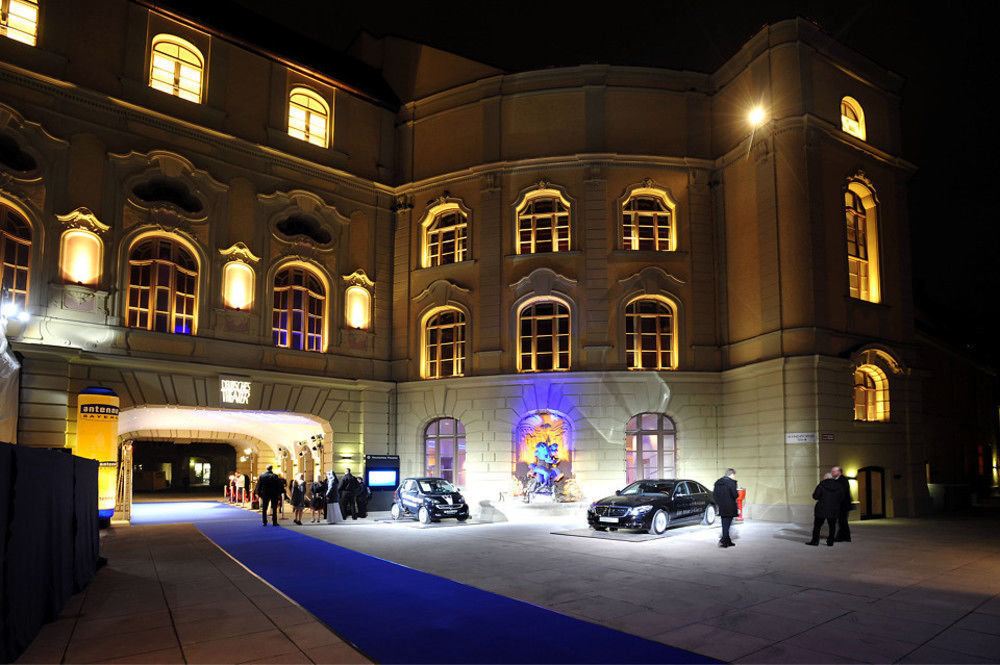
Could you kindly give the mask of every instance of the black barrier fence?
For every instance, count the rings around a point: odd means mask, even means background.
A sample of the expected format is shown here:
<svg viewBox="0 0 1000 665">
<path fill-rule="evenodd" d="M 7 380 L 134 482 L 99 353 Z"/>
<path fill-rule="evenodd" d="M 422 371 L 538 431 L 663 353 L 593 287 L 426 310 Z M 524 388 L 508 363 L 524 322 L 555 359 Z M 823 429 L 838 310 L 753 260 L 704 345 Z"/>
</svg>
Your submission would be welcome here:
<svg viewBox="0 0 1000 665">
<path fill-rule="evenodd" d="M 0 443 L 0 559 L 3 563 L 0 578 L 0 656 L 4 662 L 12 662 L 22 653 L 45 623 L 55 619 L 70 596 L 82 590 L 94 576 L 99 553 L 98 494 L 98 462 L 57 451 Z"/>
</svg>

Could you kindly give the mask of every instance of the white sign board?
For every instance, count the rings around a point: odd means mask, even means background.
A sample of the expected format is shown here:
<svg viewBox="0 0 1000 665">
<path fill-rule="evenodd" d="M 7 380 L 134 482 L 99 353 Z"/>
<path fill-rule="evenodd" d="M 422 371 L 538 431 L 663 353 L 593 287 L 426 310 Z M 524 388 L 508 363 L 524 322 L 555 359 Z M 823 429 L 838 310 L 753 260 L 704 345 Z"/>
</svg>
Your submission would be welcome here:
<svg viewBox="0 0 1000 665">
<path fill-rule="evenodd" d="M 251 394 L 252 384 L 250 380 L 238 377 L 220 377 L 220 403 L 226 405 L 245 406 L 249 404 Z"/>
<path fill-rule="evenodd" d="M 787 432 L 785 438 L 786 444 L 791 443 L 815 443 L 817 440 L 817 436 L 815 432 Z"/>
</svg>

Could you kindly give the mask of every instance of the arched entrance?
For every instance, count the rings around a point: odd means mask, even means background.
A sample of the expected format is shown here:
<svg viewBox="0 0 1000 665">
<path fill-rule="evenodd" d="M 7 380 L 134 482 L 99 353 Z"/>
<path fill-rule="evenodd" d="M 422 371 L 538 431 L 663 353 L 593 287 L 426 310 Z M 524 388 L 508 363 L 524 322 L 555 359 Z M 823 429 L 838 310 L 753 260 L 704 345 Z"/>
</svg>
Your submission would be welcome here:
<svg viewBox="0 0 1000 665">
<path fill-rule="evenodd" d="M 885 488 L 884 479 L 885 473 L 882 467 L 871 466 L 859 469 L 856 476 L 858 489 L 860 514 L 861 520 L 885 518 Z"/>
</svg>

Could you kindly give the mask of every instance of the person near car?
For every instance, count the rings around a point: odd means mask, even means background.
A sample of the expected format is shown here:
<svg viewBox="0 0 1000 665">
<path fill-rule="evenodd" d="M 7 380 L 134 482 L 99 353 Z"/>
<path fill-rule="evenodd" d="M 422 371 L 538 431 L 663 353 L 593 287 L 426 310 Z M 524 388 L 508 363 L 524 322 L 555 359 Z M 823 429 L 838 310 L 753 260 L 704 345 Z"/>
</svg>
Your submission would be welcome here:
<svg viewBox="0 0 1000 665">
<path fill-rule="evenodd" d="M 723 548 L 735 546 L 730 535 L 730 529 L 734 518 L 738 516 L 738 488 L 735 479 L 736 471 L 732 468 L 728 468 L 723 476 L 716 481 L 713 492 L 714 498 L 718 507 L 722 531 L 719 546 Z"/>
<path fill-rule="evenodd" d="M 311 514 L 311 523 L 320 522 L 325 516 L 327 481 L 323 474 L 317 474 L 315 480 L 311 486 L 311 496 L 310 500 Z"/>
<path fill-rule="evenodd" d="M 816 501 L 814 512 L 814 521 L 812 539 L 805 544 L 818 547 L 821 529 L 825 521 L 828 526 L 828 535 L 826 544 L 831 547 L 835 542 L 837 523 L 844 501 L 844 492 L 842 484 L 832 477 L 832 473 L 826 473 L 824 478 L 817 486 L 813 493 L 813 497 Z"/>
<path fill-rule="evenodd" d="M 843 490 L 844 498 L 838 517 L 837 532 L 835 542 L 851 542 L 851 533 L 848 522 L 850 512 L 853 506 L 852 504 L 850 482 L 843 472 L 841 466 L 833 466 L 830 471 L 831 477 L 840 484 Z"/>
<path fill-rule="evenodd" d="M 295 479 L 292 488 L 290 499 L 290 503 L 293 509 L 293 522 L 298 525 L 302 524 L 301 520 L 306 502 L 307 486 L 304 473 L 300 473 Z"/>
<path fill-rule="evenodd" d="M 263 525 L 267 527 L 267 516 L 269 505 L 270 507 L 273 526 L 278 526 L 278 518 L 277 513 L 278 503 L 284 493 L 284 482 L 280 477 L 273 473 L 273 467 L 268 465 L 265 472 L 259 478 L 255 488 L 255 492 L 259 498 L 261 507 Z"/>
<path fill-rule="evenodd" d="M 357 479 L 358 481 L 355 500 L 357 511 L 357 517 L 362 518 L 367 518 L 367 507 L 372 495 L 372 491 L 362 479 Z"/>
<path fill-rule="evenodd" d="M 344 520 L 349 516 L 355 520 L 358 518 L 356 506 L 356 501 L 358 485 L 358 479 L 352 475 L 350 468 L 347 468 L 338 488 L 339 493 L 341 512 Z"/>
</svg>

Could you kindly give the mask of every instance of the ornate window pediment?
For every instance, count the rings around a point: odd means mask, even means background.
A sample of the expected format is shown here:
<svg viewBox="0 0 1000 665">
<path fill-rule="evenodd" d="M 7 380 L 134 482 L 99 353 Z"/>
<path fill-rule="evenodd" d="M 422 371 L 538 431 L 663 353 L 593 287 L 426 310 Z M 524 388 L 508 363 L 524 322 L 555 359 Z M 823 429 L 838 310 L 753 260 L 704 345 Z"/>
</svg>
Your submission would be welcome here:
<svg viewBox="0 0 1000 665">
<path fill-rule="evenodd" d="M 278 192 L 268 195 L 258 195 L 264 208 L 270 210 L 269 227 L 274 238 L 286 244 L 323 251 L 334 250 L 339 244 L 341 234 L 349 223 L 349 218 L 345 217 L 333 206 L 314 194 L 300 190 L 294 190 L 290 192 Z"/>
<path fill-rule="evenodd" d="M 176 154 L 163 151 L 153 151 L 146 155 L 133 153 L 126 155 L 112 155 L 112 166 L 120 172 L 132 174 L 124 177 L 124 195 L 129 206 L 148 221 L 168 226 L 183 226 L 193 223 L 204 223 L 208 221 L 219 198 L 228 191 L 228 187 L 212 178 L 206 171 L 195 168 L 189 160 Z"/>
</svg>

